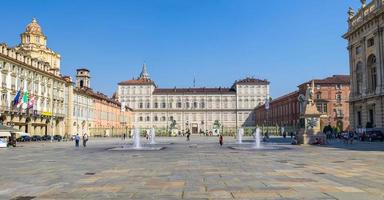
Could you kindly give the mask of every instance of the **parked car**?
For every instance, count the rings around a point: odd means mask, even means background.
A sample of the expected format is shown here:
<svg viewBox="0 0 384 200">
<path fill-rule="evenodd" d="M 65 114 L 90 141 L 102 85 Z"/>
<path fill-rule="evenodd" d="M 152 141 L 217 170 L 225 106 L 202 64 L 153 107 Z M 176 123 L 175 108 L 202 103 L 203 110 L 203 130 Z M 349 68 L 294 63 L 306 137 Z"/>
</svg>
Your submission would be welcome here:
<svg viewBox="0 0 384 200">
<path fill-rule="evenodd" d="M 44 135 L 42 138 L 43 141 L 50 141 L 51 140 L 51 136 L 49 135 Z"/>
<path fill-rule="evenodd" d="M 42 137 L 38 135 L 34 135 L 31 137 L 31 141 L 41 141 L 42 139 Z"/>
<path fill-rule="evenodd" d="M 53 140 L 55 140 L 59 141 L 59 142 L 63 139 L 61 135 L 54 135 Z"/>
<path fill-rule="evenodd" d="M 369 142 L 376 140 L 384 141 L 384 134 L 379 130 L 372 130 L 368 131 L 362 136 L 364 141 L 371 141 Z"/>
<path fill-rule="evenodd" d="M 20 136 L 19 139 L 18 137 L 16 141 L 19 142 L 24 142 L 31 141 L 31 137 L 26 135 L 22 135 L 24 136 Z"/>
</svg>

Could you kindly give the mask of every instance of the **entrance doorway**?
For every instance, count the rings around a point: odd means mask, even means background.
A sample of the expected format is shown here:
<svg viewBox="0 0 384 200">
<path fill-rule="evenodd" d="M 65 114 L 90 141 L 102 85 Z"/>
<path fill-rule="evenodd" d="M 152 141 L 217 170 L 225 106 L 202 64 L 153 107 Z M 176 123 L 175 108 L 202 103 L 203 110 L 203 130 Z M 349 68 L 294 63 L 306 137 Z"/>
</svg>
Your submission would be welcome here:
<svg viewBox="0 0 384 200">
<path fill-rule="evenodd" d="M 198 124 L 197 123 L 193 123 L 192 126 L 192 134 L 198 134 Z"/>
</svg>

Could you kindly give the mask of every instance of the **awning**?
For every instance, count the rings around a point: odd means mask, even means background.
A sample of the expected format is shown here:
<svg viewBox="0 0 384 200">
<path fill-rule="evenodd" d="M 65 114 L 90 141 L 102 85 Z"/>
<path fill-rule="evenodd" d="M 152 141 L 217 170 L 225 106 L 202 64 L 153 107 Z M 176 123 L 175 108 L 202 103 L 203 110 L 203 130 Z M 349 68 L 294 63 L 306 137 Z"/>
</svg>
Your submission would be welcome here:
<svg viewBox="0 0 384 200">
<path fill-rule="evenodd" d="M 11 133 L 9 132 L 0 132 L 0 137 L 10 137 L 11 135 Z"/>
<path fill-rule="evenodd" d="M 15 132 L 17 135 L 17 136 L 21 137 L 19 136 L 29 136 L 29 134 L 24 132 Z"/>
<path fill-rule="evenodd" d="M 20 131 L 11 127 L 5 126 L 1 124 L 0 125 L 0 132 L 18 132 Z"/>
</svg>

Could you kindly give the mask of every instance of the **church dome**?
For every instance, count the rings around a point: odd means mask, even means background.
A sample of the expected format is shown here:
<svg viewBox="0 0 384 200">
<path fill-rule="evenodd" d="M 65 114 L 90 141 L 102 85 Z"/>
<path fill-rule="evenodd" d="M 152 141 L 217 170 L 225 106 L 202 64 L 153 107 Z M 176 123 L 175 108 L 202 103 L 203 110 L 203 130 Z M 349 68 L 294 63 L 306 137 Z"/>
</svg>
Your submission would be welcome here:
<svg viewBox="0 0 384 200">
<path fill-rule="evenodd" d="M 42 35 L 42 31 L 40 26 L 37 22 L 35 18 L 33 18 L 32 22 L 27 25 L 26 30 L 27 33 L 31 33 L 35 34 Z"/>
</svg>

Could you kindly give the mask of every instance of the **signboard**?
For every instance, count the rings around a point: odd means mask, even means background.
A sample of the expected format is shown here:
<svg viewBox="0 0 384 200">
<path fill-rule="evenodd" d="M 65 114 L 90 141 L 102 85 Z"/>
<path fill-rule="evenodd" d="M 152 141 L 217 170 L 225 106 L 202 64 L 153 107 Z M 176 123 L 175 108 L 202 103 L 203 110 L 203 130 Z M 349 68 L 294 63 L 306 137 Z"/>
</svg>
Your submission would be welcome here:
<svg viewBox="0 0 384 200">
<path fill-rule="evenodd" d="M 42 115 L 45 116 L 52 116 L 52 112 L 42 112 Z"/>
</svg>

